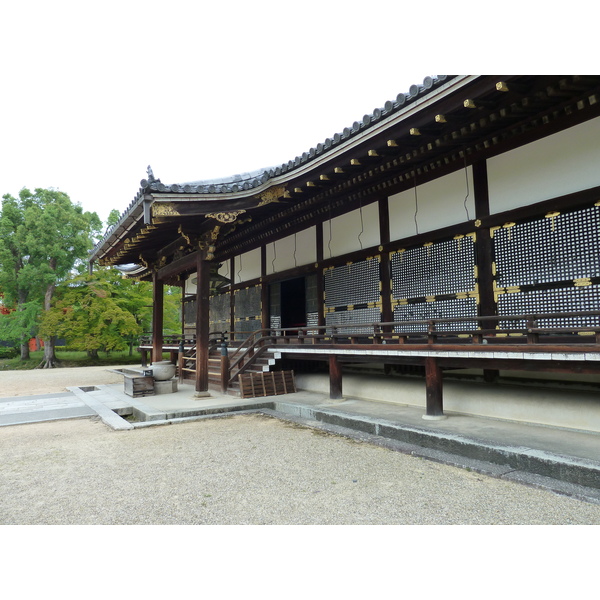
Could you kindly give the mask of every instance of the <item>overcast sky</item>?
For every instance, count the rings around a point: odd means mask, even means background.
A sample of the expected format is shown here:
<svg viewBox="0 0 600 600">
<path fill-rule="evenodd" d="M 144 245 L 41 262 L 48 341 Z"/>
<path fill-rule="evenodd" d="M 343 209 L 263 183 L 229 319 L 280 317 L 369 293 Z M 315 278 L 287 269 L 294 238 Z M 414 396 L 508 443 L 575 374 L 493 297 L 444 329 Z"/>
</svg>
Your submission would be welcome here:
<svg viewBox="0 0 600 600">
<path fill-rule="evenodd" d="M 105 220 L 111 209 L 125 210 L 137 192 L 149 164 L 162 183 L 175 183 L 226 176 L 282 164 L 311 148 L 431 75 L 487 72 L 533 72 L 542 55 L 544 70 L 572 72 L 569 52 L 547 30 L 548 3 L 512 3 L 454 6 L 446 2 L 325 0 L 220 2 L 105 0 L 101 3 L 59 0 L 18 1 L 0 7 L 0 87 L 0 194 L 17 194 L 22 187 L 55 187 Z M 531 36 L 554 42 L 543 51 L 531 41 Z M 585 23 L 578 25 L 578 40 L 585 38 Z"/>
</svg>

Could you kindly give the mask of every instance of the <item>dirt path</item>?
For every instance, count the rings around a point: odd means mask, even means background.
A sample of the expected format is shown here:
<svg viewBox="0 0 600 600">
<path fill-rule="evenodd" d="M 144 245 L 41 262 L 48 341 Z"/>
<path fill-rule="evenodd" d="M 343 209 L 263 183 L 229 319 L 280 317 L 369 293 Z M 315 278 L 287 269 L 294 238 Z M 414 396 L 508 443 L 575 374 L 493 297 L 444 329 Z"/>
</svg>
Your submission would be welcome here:
<svg viewBox="0 0 600 600">
<path fill-rule="evenodd" d="M 0 397 L 12 397 L 64 392 L 68 386 L 82 386 L 119 383 L 123 381 L 122 376 L 108 370 L 115 368 L 123 368 L 118 366 L 101 366 L 97 367 L 84 367 L 30 370 L 0 371 Z"/>
</svg>

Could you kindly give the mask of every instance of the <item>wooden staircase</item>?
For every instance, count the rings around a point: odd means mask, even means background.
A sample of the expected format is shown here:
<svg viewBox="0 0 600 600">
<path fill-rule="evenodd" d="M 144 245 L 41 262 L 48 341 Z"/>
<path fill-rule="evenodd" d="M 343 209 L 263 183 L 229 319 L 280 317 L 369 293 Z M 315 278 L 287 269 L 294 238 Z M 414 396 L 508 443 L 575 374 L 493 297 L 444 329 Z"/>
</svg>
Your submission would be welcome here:
<svg viewBox="0 0 600 600">
<path fill-rule="evenodd" d="M 258 357 L 254 359 L 248 367 L 244 369 L 244 373 L 262 373 L 269 372 L 271 369 L 281 357 L 281 353 L 270 350 L 266 350 Z M 213 390 L 221 390 L 221 353 L 220 349 L 214 349 L 209 356 L 208 376 L 209 388 Z M 240 389 L 239 378 L 230 373 L 231 380 L 228 388 L 227 393 L 234 395 L 240 395 Z M 230 347 L 227 352 L 231 356 L 238 348 Z"/>
<path fill-rule="evenodd" d="M 265 373 L 270 371 L 281 357 L 280 352 L 265 348 L 260 352 L 248 359 L 242 368 L 232 368 L 228 376 L 229 382 L 227 393 L 233 395 L 240 395 L 240 386 L 238 372 L 253 374 Z M 212 346 L 209 353 L 208 364 L 208 383 L 209 389 L 221 392 L 222 386 L 222 377 L 221 368 L 222 360 L 220 347 Z M 196 358 L 196 348 L 194 347 L 187 352 L 183 359 L 182 380 L 195 380 Z M 241 351 L 241 344 L 228 346 L 228 356 L 232 357 Z"/>
</svg>

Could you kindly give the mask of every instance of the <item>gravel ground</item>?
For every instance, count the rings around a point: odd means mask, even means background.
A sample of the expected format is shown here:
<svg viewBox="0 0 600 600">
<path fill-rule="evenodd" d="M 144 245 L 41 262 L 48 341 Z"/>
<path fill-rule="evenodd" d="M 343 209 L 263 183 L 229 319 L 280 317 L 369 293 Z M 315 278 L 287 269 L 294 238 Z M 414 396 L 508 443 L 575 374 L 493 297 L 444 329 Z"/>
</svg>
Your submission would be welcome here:
<svg viewBox="0 0 600 600">
<path fill-rule="evenodd" d="M 119 383 L 123 381 L 123 376 L 108 371 L 112 368 L 124 368 L 122 366 L 109 366 L 89 367 L 23 370 L 0 371 L 0 397 L 13 397 L 64 392 L 68 386 L 81 386 Z"/>
<path fill-rule="evenodd" d="M 259 415 L 247 415 L 116 432 L 94 419 L 0 427 L 0 524 L 316 524 L 390 524 L 600 524 L 600 506 L 410 456 Z"/>
</svg>

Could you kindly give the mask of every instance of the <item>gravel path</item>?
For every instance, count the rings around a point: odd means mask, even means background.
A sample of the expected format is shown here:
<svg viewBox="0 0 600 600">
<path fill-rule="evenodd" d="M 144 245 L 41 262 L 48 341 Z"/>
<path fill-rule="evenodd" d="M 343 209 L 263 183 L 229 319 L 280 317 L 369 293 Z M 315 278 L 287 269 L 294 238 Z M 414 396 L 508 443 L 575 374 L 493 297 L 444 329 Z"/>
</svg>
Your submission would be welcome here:
<svg viewBox="0 0 600 600">
<path fill-rule="evenodd" d="M 108 371 L 113 368 L 122 368 L 122 366 L 108 366 L 67 368 L 0 371 L 0 397 L 12 397 L 64 392 L 68 386 L 79 386 L 120 383 L 124 378 L 120 375 Z"/>
<path fill-rule="evenodd" d="M 0 429 L 0 524 L 468 524 L 600 524 L 600 506 L 410 456 L 258 415 L 222 418 L 120 432 L 111 430 L 97 420 L 78 420 L 5 427 Z"/>
</svg>

